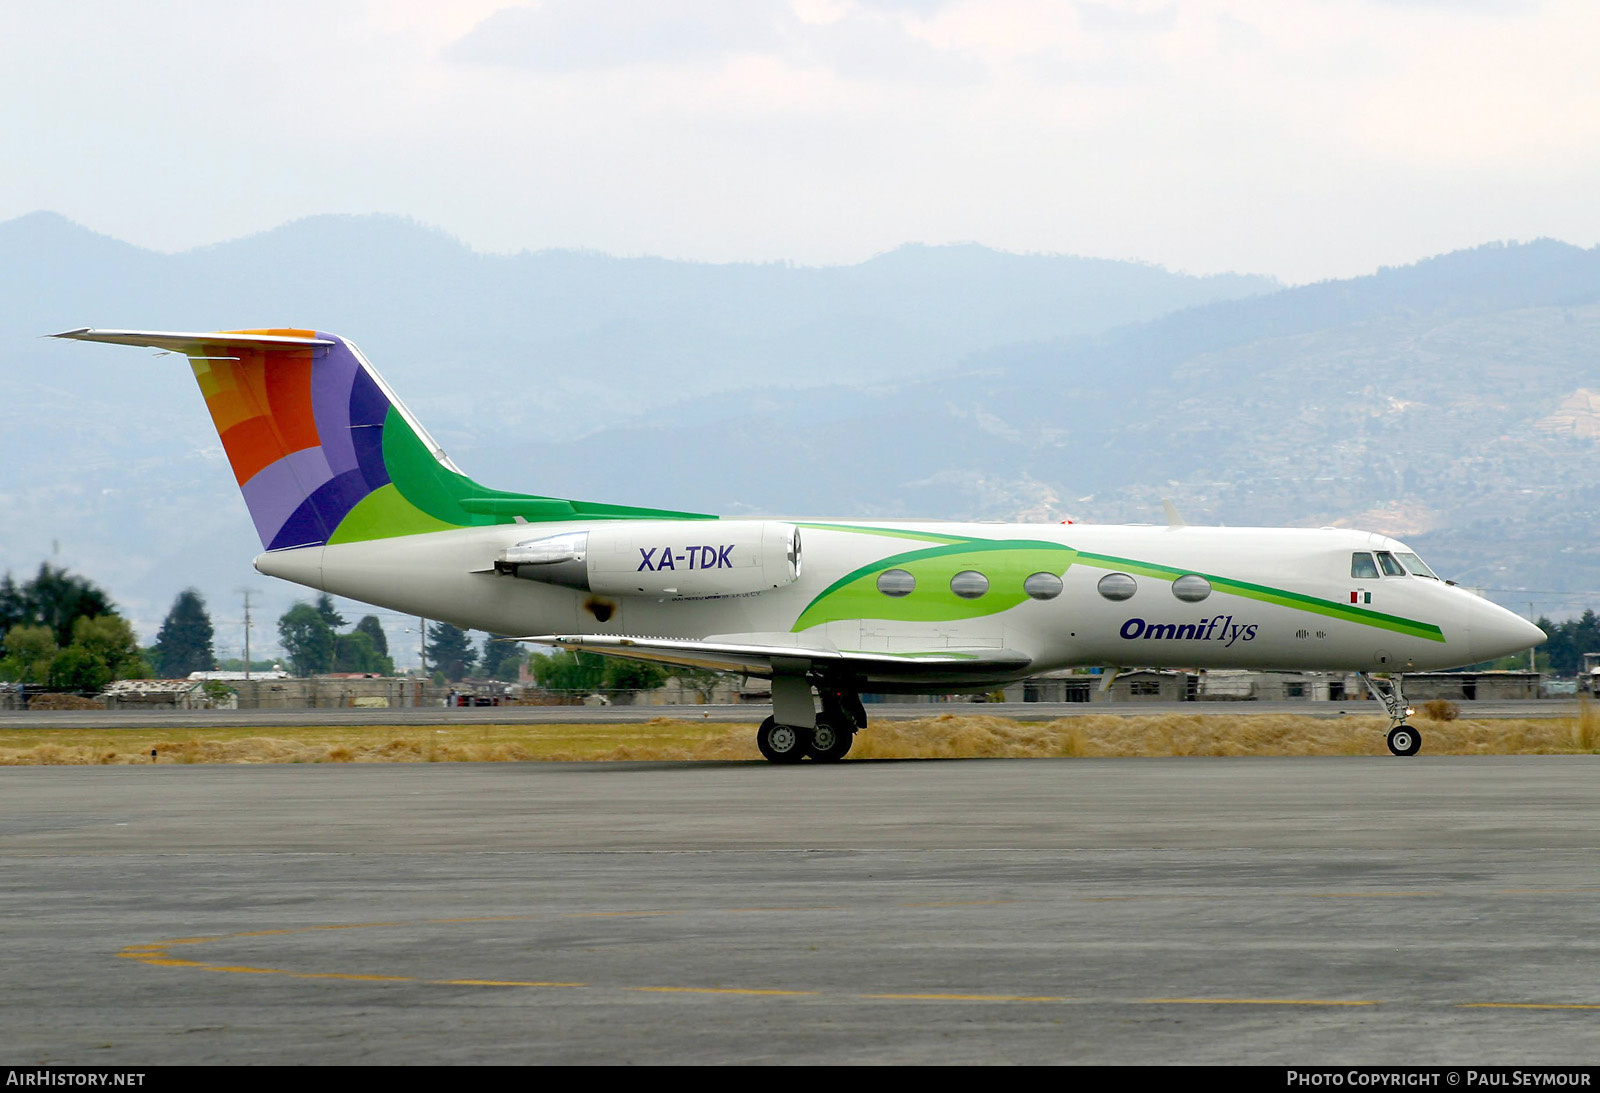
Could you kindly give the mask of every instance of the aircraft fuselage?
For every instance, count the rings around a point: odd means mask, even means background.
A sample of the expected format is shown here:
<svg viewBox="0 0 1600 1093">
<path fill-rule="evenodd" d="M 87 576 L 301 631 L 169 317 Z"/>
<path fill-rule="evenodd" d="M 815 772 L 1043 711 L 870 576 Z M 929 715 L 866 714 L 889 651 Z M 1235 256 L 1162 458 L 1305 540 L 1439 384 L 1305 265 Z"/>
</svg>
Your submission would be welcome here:
<svg viewBox="0 0 1600 1093">
<path fill-rule="evenodd" d="M 905 656 L 906 671 L 874 666 L 867 682 L 958 686 L 1010 679 L 1051 669 L 1088 665 L 1373 671 L 1441 669 L 1491 659 L 1536 644 L 1544 635 L 1511 612 L 1443 580 L 1406 574 L 1352 577 L 1353 556 L 1408 552 L 1404 544 L 1384 536 L 1353 530 L 812 520 L 772 521 L 797 528 L 805 544 L 797 578 L 782 587 L 718 594 L 715 577 L 731 560 L 716 520 L 687 525 L 703 545 L 672 552 L 673 538 L 684 539 L 683 521 L 636 521 L 608 525 L 649 546 L 635 548 L 639 570 L 658 582 L 648 593 L 596 592 L 514 577 L 495 568 L 495 560 L 516 543 L 590 530 L 590 523 L 501 526 L 265 553 L 256 568 L 318 589 L 469 628 L 509 635 L 553 633 L 704 640 L 737 635 L 743 640 Z M 1025 655 L 1027 667 L 940 672 L 941 681 L 909 661 L 937 649 L 1007 649 Z M 900 596 L 837 587 L 851 574 L 918 568 L 913 589 Z M 978 573 L 988 587 L 974 598 L 951 596 L 948 585 L 961 573 Z M 1054 573 L 1061 588 L 1046 599 L 1021 590 L 1029 573 Z M 662 580 L 686 584 L 695 573 L 710 582 L 693 591 L 660 588 Z M 657 571 L 665 561 L 683 580 Z"/>
</svg>

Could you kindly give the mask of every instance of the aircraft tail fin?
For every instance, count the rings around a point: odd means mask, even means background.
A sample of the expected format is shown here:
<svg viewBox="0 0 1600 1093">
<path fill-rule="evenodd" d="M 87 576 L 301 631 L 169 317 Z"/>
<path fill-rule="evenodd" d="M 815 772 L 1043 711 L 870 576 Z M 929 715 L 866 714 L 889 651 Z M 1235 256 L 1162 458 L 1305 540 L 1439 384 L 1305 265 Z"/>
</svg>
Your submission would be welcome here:
<svg viewBox="0 0 1600 1093">
<path fill-rule="evenodd" d="M 83 329 L 54 335 L 63 338 L 150 347 L 187 355 L 265 550 L 272 550 L 392 537 L 490 524 L 588 518 L 704 518 L 699 514 L 610 506 L 487 489 L 461 472 L 350 341 L 331 334 L 303 329 L 271 329 L 196 333 Z"/>
</svg>

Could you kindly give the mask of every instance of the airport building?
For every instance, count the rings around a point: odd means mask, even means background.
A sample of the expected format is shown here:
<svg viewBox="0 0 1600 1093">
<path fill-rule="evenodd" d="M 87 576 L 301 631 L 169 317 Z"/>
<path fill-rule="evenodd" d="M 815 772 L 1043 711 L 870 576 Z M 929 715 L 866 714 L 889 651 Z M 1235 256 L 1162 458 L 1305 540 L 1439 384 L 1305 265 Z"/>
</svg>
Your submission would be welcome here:
<svg viewBox="0 0 1600 1093">
<path fill-rule="evenodd" d="M 1047 673 L 1012 684 L 1003 690 L 1006 702 L 1085 703 L 1304 701 L 1362 701 L 1370 698 L 1358 675 L 1344 672 L 1268 672 L 1235 670 L 1185 671 L 1144 669 L 1119 672 L 1106 687 L 1104 674 L 1067 670 Z M 1456 701 L 1536 699 L 1545 695 L 1545 678 L 1541 673 L 1506 671 L 1405 673 L 1401 678 L 1404 695 L 1412 703 L 1438 698 Z"/>
</svg>

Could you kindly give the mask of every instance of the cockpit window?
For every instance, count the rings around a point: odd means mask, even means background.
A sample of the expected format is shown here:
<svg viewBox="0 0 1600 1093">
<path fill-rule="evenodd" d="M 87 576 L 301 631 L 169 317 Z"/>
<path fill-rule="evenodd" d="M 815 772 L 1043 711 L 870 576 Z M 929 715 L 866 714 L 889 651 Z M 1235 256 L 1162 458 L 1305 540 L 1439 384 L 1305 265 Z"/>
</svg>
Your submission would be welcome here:
<svg viewBox="0 0 1600 1093">
<path fill-rule="evenodd" d="M 1376 556 L 1385 576 L 1400 576 L 1405 575 L 1405 569 L 1392 553 L 1385 551 L 1379 551 Z"/>
<path fill-rule="evenodd" d="M 1396 555 L 1410 572 L 1415 575 L 1433 579 L 1438 579 L 1436 574 L 1414 553 L 1406 552 L 1396 552 Z"/>
<path fill-rule="evenodd" d="M 1365 552 L 1357 552 L 1352 554 L 1351 574 L 1352 578 L 1363 579 L 1376 579 L 1380 576 L 1372 554 Z"/>
</svg>

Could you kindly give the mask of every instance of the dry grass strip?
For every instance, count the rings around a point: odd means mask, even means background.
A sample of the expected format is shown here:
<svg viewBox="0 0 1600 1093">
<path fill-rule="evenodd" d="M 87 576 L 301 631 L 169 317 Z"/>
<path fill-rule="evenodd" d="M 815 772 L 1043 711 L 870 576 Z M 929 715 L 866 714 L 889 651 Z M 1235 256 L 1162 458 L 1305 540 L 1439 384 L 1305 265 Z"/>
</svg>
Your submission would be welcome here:
<svg viewBox="0 0 1600 1093">
<path fill-rule="evenodd" d="M 150 730 L 109 729 L 11 730 L 0 733 L 0 765 L 56 765 L 208 763 L 471 762 L 609 760 L 758 760 L 753 724 L 728 725 L 660 718 L 640 725 L 474 725 L 455 728 L 327 727 L 284 729 L 263 736 L 260 729 Z M 940 715 L 909 721 L 878 721 L 858 736 L 850 759 L 957 758 L 1385 755 L 1384 720 L 1373 716 L 1313 717 L 1304 715 L 1188 713 L 1152 715 L 1087 715 L 1046 722 L 1020 722 L 1000 717 Z M 1425 755 L 1593 754 L 1600 751 L 1600 707 L 1585 707 L 1572 719 L 1413 720 L 1423 734 Z"/>
</svg>

